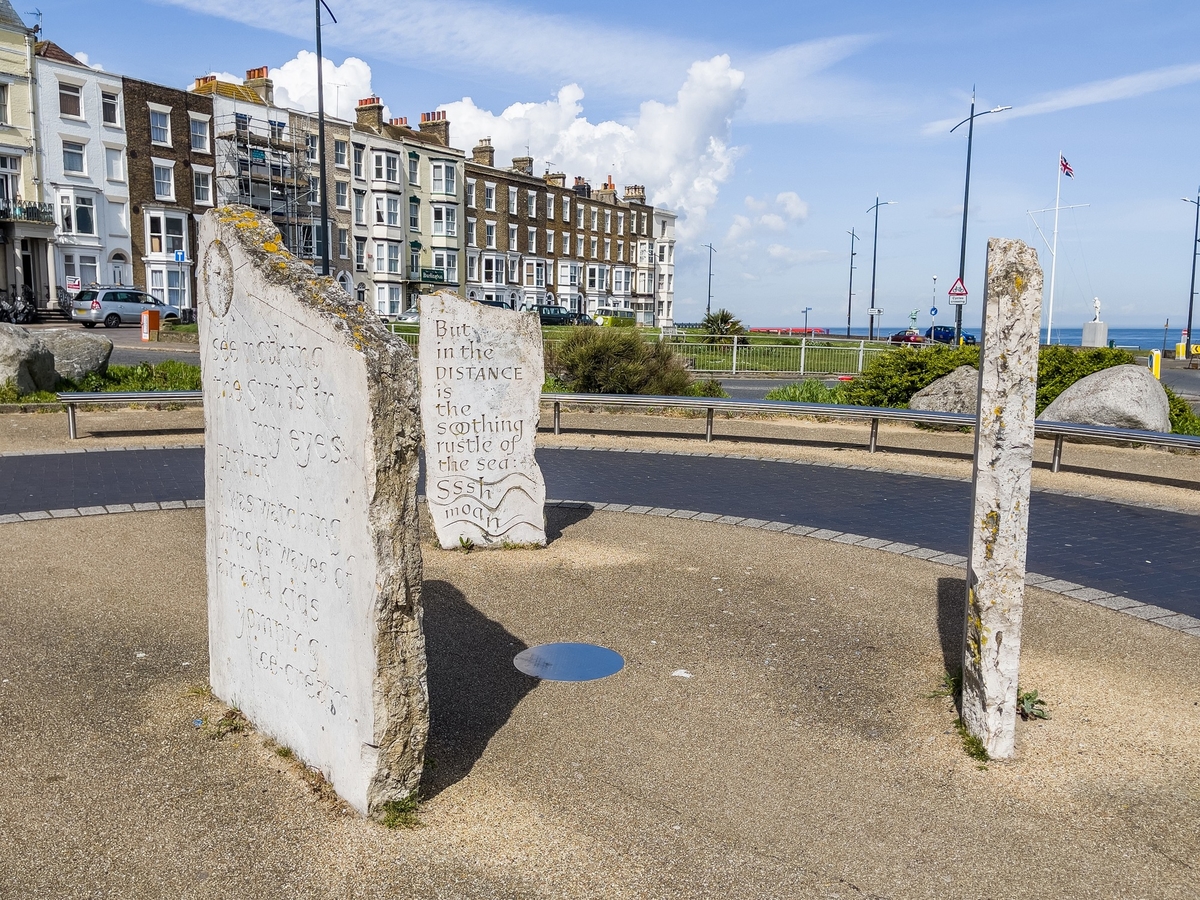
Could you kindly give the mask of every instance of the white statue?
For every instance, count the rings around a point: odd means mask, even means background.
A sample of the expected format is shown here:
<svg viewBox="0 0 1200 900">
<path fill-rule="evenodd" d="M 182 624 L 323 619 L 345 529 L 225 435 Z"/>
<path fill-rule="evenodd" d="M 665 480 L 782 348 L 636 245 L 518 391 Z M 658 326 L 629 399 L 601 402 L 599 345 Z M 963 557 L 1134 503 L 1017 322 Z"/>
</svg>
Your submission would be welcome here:
<svg viewBox="0 0 1200 900">
<path fill-rule="evenodd" d="M 1095 296 L 1093 303 L 1094 308 L 1095 312 L 1094 322 L 1100 322 L 1100 312 L 1101 304 L 1099 298 Z"/>
</svg>

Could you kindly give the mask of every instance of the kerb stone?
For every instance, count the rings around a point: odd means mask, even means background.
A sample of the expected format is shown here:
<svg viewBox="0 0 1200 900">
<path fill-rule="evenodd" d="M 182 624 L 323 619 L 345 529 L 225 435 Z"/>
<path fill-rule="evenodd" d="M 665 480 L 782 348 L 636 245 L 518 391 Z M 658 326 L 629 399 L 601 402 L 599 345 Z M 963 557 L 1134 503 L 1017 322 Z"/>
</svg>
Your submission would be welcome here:
<svg viewBox="0 0 1200 900">
<path fill-rule="evenodd" d="M 971 539 L 967 568 L 967 594 L 963 676 L 962 719 L 971 733 L 981 739 L 991 757 L 1002 759 L 1013 755 L 1028 528 L 1042 287 L 1043 275 L 1034 250 L 1018 240 L 989 239 L 979 384 L 979 401 L 974 460 Z"/>
<path fill-rule="evenodd" d="M 429 512 L 441 547 L 454 550 L 468 541 L 480 548 L 502 546 L 504 542 L 544 545 L 546 541 L 544 510 L 545 484 L 534 454 L 544 372 L 542 337 L 539 316 L 482 305 L 445 291 L 420 297 L 420 337 L 421 403 Z"/>
<path fill-rule="evenodd" d="M 415 364 L 410 349 L 334 282 L 288 253 L 271 221 L 243 207 L 224 207 L 207 213 L 200 224 L 199 321 L 205 416 L 205 493 L 211 685 L 219 698 L 237 707 L 261 730 L 324 774 L 340 796 L 362 814 L 381 815 L 389 802 L 410 798 L 420 781 L 428 727 L 428 697 L 420 602 L 422 576 L 416 498 L 419 444 Z"/>
</svg>

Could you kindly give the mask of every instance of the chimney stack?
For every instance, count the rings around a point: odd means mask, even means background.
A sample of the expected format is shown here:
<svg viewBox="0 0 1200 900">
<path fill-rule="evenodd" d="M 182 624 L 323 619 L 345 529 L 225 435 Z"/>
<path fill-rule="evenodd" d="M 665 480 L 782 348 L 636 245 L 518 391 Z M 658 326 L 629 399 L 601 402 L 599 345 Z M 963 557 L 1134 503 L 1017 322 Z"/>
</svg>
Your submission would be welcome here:
<svg viewBox="0 0 1200 900">
<path fill-rule="evenodd" d="M 584 198 L 591 198 L 591 186 L 583 176 L 575 176 L 573 191 L 577 195 Z"/>
<path fill-rule="evenodd" d="M 628 203 L 635 203 L 644 204 L 646 196 L 644 185 L 626 185 L 624 188 L 624 200 Z"/>
<path fill-rule="evenodd" d="M 437 143 L 445 147 L 450 147 L 449 130 L 450 124 L 446 117 L 445 111 L 436 111 L 422 114 L 419 129 L 422 134 L 427 134 Z"/>
<path fill-rule="evenodd" d="M 616 199 L 616 189 L 610 174 L 608 179 L 596 193 L 597 198 L 605 202 L 615 203 Z"/>
<path fill-rule="evenodd" d="M 247 70 L 244 85 L 255 91 L 263 102 L 269 105 L 273 105 L 273 83 L 268 77 L 268 67 L 262 66 Z"/>
<path fill-rule="evenodd" d="M 472 149 L 472 161 L 478 164 L 489 167 L 494 167 L 494 156 L 495 152 L 492 146 L 490 137 L 480 139 L 479 143 Z"/>
<path fill-rule="evenodd" d="M 389 125 L 396 127 L 408 127 L 407 117 L 394 117 L 389 120 Z"/>
<path fill-rule="evenodd" d="M 377 133 L 381 131 L 383 124 L 383 103 L 377 95 L 358 100 L 356 111 L 356 123 L 359 129 Z"/>
<path fill-rule="evenodd" d="M 195 80 L 193 91 L 198 91 L 203 86 L 215 82 L 217 79 L 216 75 L 209 75 L 198 77 Z"/>
<path fill-rule="evenodd" d="M 533 165 L 534 161 L 532 157 L 527 156 L 523 157 L 517 157 L 512 159 L 512 171 L 531 176 L 533 175 Z"/>
<path fill-rule="evenodd" d="M 552 173 L 547 171 L 544 176 L 545 181 L 548 186 L 561 188 L 565 186 L 565 173 L 559 172 Z"/>
</svg>

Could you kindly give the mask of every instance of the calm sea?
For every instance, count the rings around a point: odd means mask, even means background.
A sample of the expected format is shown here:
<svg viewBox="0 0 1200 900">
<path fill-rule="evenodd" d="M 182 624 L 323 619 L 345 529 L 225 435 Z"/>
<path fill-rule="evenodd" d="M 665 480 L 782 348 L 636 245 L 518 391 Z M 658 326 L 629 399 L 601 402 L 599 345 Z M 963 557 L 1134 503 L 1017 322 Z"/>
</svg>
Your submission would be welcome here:
<svg viewBox="0 0 1200 900">
<path fill-rule="evenodd" d="M 1164 341 L 1164 330 L 1160 328 L 1122 328 L 1110 327 L 1108 332 L 1109 340 L 1119 347 L 1144 349 L 1163 349 Z M 1082 341 L 1082 328 L 1056 328 L 1053 335 L 1052 343 L 1073 346 L 1080 346 Z M 1166 333 L 1166 349 L 1172 349 L 1181 339 L 1181 329 L 1172 326 Z M 854 328 L 852 333 L 854 337 L 867 337 L 867 329 Z M 978 338 L 978 329 L 964 328 L 964 333 L 971 334 Z M 883 334 L 891 334 L 896 329 L 886 329 Z"/>
</svg>

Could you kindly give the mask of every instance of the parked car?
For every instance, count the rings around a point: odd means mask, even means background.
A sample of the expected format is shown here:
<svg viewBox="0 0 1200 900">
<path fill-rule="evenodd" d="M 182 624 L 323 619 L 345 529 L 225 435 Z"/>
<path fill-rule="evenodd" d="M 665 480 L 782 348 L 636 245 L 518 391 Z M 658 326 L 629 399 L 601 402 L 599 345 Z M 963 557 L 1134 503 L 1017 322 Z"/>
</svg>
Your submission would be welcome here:
<svg viewBox="0 0 1200 900">
<path fill-rule="evenodd" d="M 924 340 L 932 342 L 953 345 L 955 342 L 955 329 L 950 326 L 933 326 L 927 330 L 924 335 Z M 962 336 L 963 343 L 969 345 L 975 345 L 977 342 L 975 337 L 963 331 Z"/>
<path fill-rule="evenodd" d="M 576 324 L 576 314 L 566 308 L 547 305 L 543 305 L 530 308 L 537 311 L 543 326 L 567 326 Z"/>
<path fill-rule="evenodd" d="M 396 316 L 395 323 L 413 325 L 419 324 L 419 310 L 415 307 L 405 311 Z"/>
<path fill-rule="evenodd" d="M 89 329 L 102 322 L 106 328 L 113 328 L 123 324 L 138 324 L 143 310 L 158 310 L 161 324 L 179 322 L 179 314 L 176 309 L 150 294 L 127 286 L 102 286 L 80 291 L 71 302 L 72 320 L 80 323 Z"/>
<path fill-rule="evenodd" d="M 579 326 L 595 326 L 598 324 L 591 316 L 586 313 L 574 313 L 572 324 Z"/>
<path fill-rule="evenodd" d="M 914 329 L 906 329 L 906 330 L 894 333 L 888 339 L 888 343 L 899 344 L 923 344 L 925 340 L 924 336 L 918 331 Z"/>
</svg>

